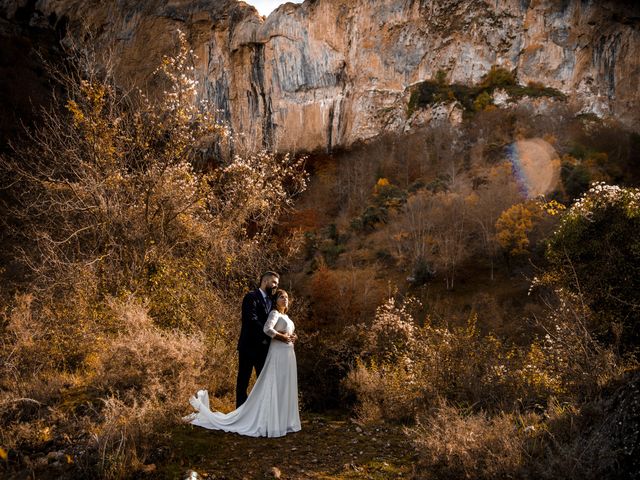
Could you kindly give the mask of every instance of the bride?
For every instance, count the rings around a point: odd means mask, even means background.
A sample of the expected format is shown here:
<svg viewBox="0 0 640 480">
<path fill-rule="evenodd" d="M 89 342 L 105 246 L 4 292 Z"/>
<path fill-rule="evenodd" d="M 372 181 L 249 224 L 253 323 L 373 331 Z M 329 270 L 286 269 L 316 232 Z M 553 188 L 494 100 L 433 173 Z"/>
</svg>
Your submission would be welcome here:
<svg viewBox="0 0 640 480">
<path fill-rule="evenodd" d="M 264 366 L 246 401 L 235 410 L 227 414 L 210 410 L 207 390 L 199 390 L 196 396 L 190 397 L 190 404 L 198 411 L 184 418 L 189 423 L 209 429 L 221 430 L 256 437 L 262 436 L 277 437 L 301 430 L 298 406 L 297 372 L 296 359 L 293 344 L 296 337 L 294 324 L 286 314 L 289 304 L 288 293 L 280 288 L 276 293 L 276 308 L 271 311 L 264 326 L 264 333 L 272 338 Z"/>
</svg>

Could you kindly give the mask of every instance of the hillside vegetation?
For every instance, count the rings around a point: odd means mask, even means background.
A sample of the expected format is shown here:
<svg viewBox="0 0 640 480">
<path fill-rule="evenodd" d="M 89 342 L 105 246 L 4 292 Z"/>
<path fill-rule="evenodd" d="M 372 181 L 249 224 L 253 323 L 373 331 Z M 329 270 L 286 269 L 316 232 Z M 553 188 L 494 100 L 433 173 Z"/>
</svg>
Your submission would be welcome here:
<svg viewBox="0 0 640 480">
<path fill-rule="evenodd" d="M 188 395 L 205 386 L 215 407 L 227 412 L 233 405 L 240 298 L 265 269 L 282 271 L 281 285 L 292 291 L 303 418 L 312 432 L 331 430 L 331 445 L 356 445 L 361 435 L 377 433 L 390 450 L 379 459 L 367 448 L 367 467 L 358 466 L 355 447 L 346 478 L 389 473 L 414 478 L 638 478 L 640 400 L 638 364 L 640 249 L 639 139 L 614 123 L 579 115 L 563 97 L 536 84 L 527 88 L 546 93 L 544 115 L 527 101 L 500 108 L 485 100 L 499 83 L 516 96 L 530 95 L 506 73 L 494 68 L 473 93 L 472 105 L 460 124 L 440 123 L 400 137 L 384 136 L 335 154 L 285 155 L 263 151 L 231 152 L 229 132 L 198 99 L 191 53 L 180 35 L 177 54 L 160 64 L 155 81 L 164 86 L 158 98 L 122 86 L 84 49 L 70 50 L 71 63 L 54 73 L 67 97 L 8 155 L 1 157 L 3 245 L 0 339 L 0 471 L 10 476 L 132 478 L 175 475 L 175 463 L 214 461 L 187 453 L 188 434 L 179 419 L 188 412 Z M 556 171 L 558 183 L 543 196 L 535 194 L 518 149 L 528 140 L 556 153 L 540 165 Z M 291 435 L 285 445 L 305 442 L 305 464 L 296 478 L 325 478 L 342 469 L 342 464 L 303 473 L 314 465 L 308 437 Z M 441 77 L 435 93 L 413 96 L 411 109 L 423 108 L 448 88 Z M 328 409 L 350 417 L 348 428 L 338 421 L 317 416 Z M 389 453 L 402 450 L 401 462 L 388 465 Z M 193 436 L 198 452 L 206 440 Z"/>
</svg>

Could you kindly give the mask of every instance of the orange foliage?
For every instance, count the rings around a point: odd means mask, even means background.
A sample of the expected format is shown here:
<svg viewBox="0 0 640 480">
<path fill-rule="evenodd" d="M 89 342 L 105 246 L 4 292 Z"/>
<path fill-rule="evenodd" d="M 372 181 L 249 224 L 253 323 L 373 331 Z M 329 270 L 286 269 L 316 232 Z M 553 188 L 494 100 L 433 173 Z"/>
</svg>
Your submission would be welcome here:
<svg viewBox="0 0 640 480">
<path fill-rule="evenodd" d="M 366 268 L 331 270 L 323 264 L 313 275 L 309 290 L 310 299 L 317 324 L 342 326 L 351 324 L 374 317 L 376 309 L 383 301 L 385 294 L 385 284 L 380 280 L 375 278 L 376 269 L 371 267 Z"/>
<path fill-rule="evenodd" d="M 533 230 L 535 222 L 541 217 L 541 210 L 539 204 L 534 201 L 516 204 L 504 211 L 502 213 L 496 222 L 497 240 L 501 247 L 511 255 L 519 255 L 528 253 L 529 241 L 528 234 Z"/>
<path fill-rule="evenodd" d="M 316 208 L 304 208 L 300 209 L 297 209 L 292 212 L 283 223 L 286 228 L 293 229 L 297 229 L 306 232 L 319 229 L 323 224 L 323 214 Z"/>
</svg>

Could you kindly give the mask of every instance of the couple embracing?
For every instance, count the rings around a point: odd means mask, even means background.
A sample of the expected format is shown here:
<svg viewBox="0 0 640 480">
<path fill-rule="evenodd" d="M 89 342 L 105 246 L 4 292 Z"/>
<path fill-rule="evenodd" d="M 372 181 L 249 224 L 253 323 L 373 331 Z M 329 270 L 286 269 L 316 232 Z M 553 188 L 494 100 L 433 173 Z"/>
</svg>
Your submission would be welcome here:
<svg viewBox="0 0 640 480">
<path fill-rule="evenodd" d="M 279 288 L 279 275 L 274 272 L 267 272 L 262 275 L 259 288 L 245 294 L 242 305 L 242 325 L 238 346 L 239 360 L 236 390 L 236 409 L 227 414 L 210 410 L 207 390 L 201 390 L 189 400 L 197 412 L 185 418 L 189 423 L 211 429 L 221 430 L 256 437 L 260 436 L 277 437 L 301 430 L 298 406 L 297 372 L 296 359 L 293 345 L 296 339 L 294 324 L 287 315 L 289 300 L 287 292 Z M 258 378 L 251 392 L 247 395 L 249 380 L 254 369 Z"/>
</svg>

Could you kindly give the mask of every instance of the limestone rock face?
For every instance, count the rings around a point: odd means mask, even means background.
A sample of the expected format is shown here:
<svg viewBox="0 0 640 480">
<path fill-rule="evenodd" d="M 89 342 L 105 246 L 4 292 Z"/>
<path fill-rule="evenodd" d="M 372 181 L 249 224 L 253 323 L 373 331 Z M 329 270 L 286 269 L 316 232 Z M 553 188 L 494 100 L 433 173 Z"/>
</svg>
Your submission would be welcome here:
<svg viewBox="0 0 640 480">
<path fill-rule="evenodd" d="M 174 52 L 176 28 L 184 31 L 199 58 L 197 67 L 202 97 L 211 100 L 236 134 L 236 140 L 251 146 L 269 145 L 282 150 L 328 150 L 387 132 L 402 132 L 416 123 L 407 117 L 408 88 L 413 84 L 433 77 L 438 70 L 446 71 L 450 82 L 474 84 L 494 65 L 516 70 L 519 83 L 535 81 L 562 91 L 584 111 L 617 118 L 635 130 L 640 130 L 640 8 L 632 1 L 560 0 L 307 0 L 302 4 L 283 4 L 266 19 L 242 1 L 225 0 L 37 0 L 34 9 L 46 18 L 64 19 L 71 34 L 78 34 L 85 25 L 99 43 L 113 49 L 117 73 L 141 86 L 152 87 L 148 82 L 162 55 Z M 0 12 L 9 18 L 23 0 L 0 0 Z M 421 115 L 427 121 L 442 115 Z"/>
</svg>

